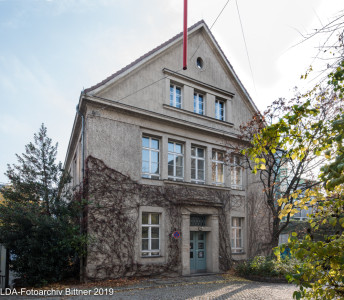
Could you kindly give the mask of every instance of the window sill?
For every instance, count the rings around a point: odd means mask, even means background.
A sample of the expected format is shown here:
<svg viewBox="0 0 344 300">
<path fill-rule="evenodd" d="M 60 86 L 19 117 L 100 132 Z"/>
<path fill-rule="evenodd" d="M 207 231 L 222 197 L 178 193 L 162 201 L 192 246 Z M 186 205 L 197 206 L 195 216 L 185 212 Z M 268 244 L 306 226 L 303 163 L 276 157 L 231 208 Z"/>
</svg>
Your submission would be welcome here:
<svg viewBox="0 0 344 300">
<path fill-rule="evenodd" d="M 217 189 L 224 190 L 230 190 L 230 188 L 229 187 L 221 186 L 212 185 L 200 184 L 188 182 L 175 181 L 169 180 L 164 180 L 162 181 L 166 184 L 172 184 L 188 186 L 194 187 L 205 188 Z"/>
<path fill-rule="evenodd" d="M 189 115 L 203 119 L 217 123 L 222 125 L 226 125 L 232 127 L 234 126 L 234 124 L 230 122 L 224 120 L 224 121 L 219 120 L 213 117 L 208 117 L 210 116 L 203 115 L 186 110 L 181 108 L 178 108 L 165 104 L 162 106 L 167 109 L 180 112 L 184 114 Z"/>
<path fill-rule="evenodd" d="M 243 255 L 247 253 L 245 252 L 237 252 L 233 253 L 232 251 L 231 255 Z"/>
<path fill-rule="evenodd" d="M 142 256 L 140 257 L 144 259 L 147 258 L 160 258 L 164 257 L 161 255 L 157 255 L 159 256 Z"/>
</svg>

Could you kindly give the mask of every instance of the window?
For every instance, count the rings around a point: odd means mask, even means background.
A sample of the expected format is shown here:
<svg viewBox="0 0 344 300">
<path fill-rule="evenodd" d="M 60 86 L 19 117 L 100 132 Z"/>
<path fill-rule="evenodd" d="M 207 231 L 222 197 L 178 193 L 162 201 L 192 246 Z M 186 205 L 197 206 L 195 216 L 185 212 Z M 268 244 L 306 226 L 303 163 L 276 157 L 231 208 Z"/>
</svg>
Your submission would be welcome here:
<svg viewBox="0 0 344 300">
<path fill-rule="evenodd" d="M 232 232 L 231 241 L 232 253 L 239 253 L 243 252 L 243 234 L 242 230 L 243 224 L 243 218 L 233 217 L 232 220 Z"/>
<path fill-rule="evenodd" d="M 181 108 L 181 88 L 175 85 L 170 85 L 170 106 L 176 107 L 177 108 Z"/>
<path fill-rule="evenodd" d="M 199 184 L 204 184 L 205 182 L 205 150 L 206 149 L 193 146 L 192 148 L 191 146 L 191 182 Z"/>
<path fill-rule="evenodd" d="M 213 149 L 212 156 L 212 180 L 213 184 L 218 185 L 223 185 L 224 183 L 224 154 L 221 152 L 214 150 Z"/>
<path fill-rule="evenodd" d="M 198 93 L 194 93 L 194 111 L 195 113 L 203 115 L 204 113 L 204 97 L 203 95 Z"/>
<path fill-rule="evenodd" d="M 160 254 L 160 213 L 154 213 L 142 212 L 142 248 L 141 252 L 142 256 L 159 256 Z"/>
<path fill-rule="evenodd" d="M 241 160 L 239 156 L 232 156 L 231 159 L 231 187 L 234 189 L 242 189 L 242 171 L 243 169 L 241 165 Z"/>
<path fill-rule="evenodd" d="M 172 180 L 181 181 L 183 181 L 184 176 L 183 171 L 183 145 L 179 143 L 175 142 L 169 142 L 168 145 L 168 178 Z"/>
<path fill-rule="evenodd" d="M 160 175 L 159 168 L 159 140 L 154 138 L 148 137 L 142 137 L 142 177 L 147 178 L 155 179 L 159 179 L 159 173 Z"/>
<path fill-rule="evenodd" d="M 216 119 L 224 121 L 225 119 L 225 102 L 220 100 L 216 100 L 215 103 L 215 117 Z"/>
<path fill-rule="evenodd" d="M 204 66 L 203 61 L 201 57 L 198 57 L 196 61 L 196 64 L 199 69 L 203 69 L 203 64 Z"/>
<path fill-rule="evenodd" d="M 190 215 L 190 226 L 196 226 L 200 227 L 201 225 L 201 227 L 206 226 L 206 215 Z"/>
</svg>

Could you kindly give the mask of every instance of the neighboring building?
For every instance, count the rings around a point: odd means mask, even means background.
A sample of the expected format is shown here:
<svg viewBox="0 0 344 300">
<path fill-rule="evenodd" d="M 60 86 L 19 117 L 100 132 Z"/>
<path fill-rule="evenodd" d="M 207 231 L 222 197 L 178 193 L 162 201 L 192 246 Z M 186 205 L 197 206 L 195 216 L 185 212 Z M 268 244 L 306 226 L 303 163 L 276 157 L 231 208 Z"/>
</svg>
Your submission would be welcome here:
<svg viewBox="0 0 344 300">
<path fill-rule="evenodd" d="M 187 71 L 181 70 L 182 54 L 182 34 L 177 35 L 98 84 L 85 90 L 81 94 L 64 166 L 73 175 L 73 186 L 84 186 L 83 195 L 89 202 L 84 217 L 85 229 L 91 238 L 83 265 L 85 279 L 100 279 L 124 276 L 175 273 L 185 275 L 197 272 L 217 272 L 228 269 L 232 259 L 245 259 L 264 249 L 263 245 L 270 240 L 268 225 L 270 220 L 262 200 L 264 196 L 259 181 L 251 173 L 244 170 L 240 156 L 229 153 L 244 142 L 239 137 L 239 126 L 250 119 L 257 111 L 256 107 L 205 23 L 201 21 L 189 28 L 188 43 L 189 63 Z"/>
</svg>

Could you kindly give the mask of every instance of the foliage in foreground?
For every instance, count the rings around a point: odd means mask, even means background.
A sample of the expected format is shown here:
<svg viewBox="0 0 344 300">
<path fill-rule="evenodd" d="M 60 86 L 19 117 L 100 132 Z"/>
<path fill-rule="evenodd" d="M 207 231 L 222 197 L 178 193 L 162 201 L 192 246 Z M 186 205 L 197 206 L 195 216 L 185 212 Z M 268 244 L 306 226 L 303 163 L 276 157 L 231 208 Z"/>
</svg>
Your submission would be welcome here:
<svg viewBox="0 0 344 300">
<path fill-rule="evenodd" d="M 319 94 L 311 93 L 307 97 L 314 97 L 315 101 L 311 105 L 310 101 L 305 102 L 308 108 L 303 115 L 289 115 L 284 118 L 290 120 L 294 117 L 293 121 L 295 126 L 302 122 L 309 121 L 311 128 L 315 128 L 324 134 L 321 138 L 312 142 L 318 145 L 316 154 L 325 158 L 326 162 L 321 169 L 320 177 L 323 187 L 314 187 L 307 190 L 302 194 L 298 189 L 294 193 L 297 200 L 290 204 L 283 198 L 279 199 L 279 203 L 282 208 L 280 218 L 306 208 L 309 204 L 314 206 L 314 212 L 310 217 L 310 231 L 300 239 L 294 232 L 289 240 L 289 245 L 292 255 L 303 262 L 302 266 L 289 276 L 289 280 L 299 286 L 300 290 L 293 293 L 296 299 L 304 298 L 311 299 L 325 299 L 344 298 L 344 232 L 344 147 L 343 143 L 344 133 L 344 117 L 342 105 L 342 93 L 344 74 L 343 70 L 344 64 L 340 63 L 335 72 L 329 75 L 329 86 L 327 91 Z M 327 122 L 319 122 L 314 116 L 321 114 L 325 101 L 331 101 L 331 119 Z M 293 147 L 296 160 L 302 159 L 303 148 L 299 147 Z M 325 234 L 322 230 L 324 226 L 331 227 Z M 307 132 L 302 135 L 302 141 L 307 139 Z"/>
<path fill-rule="evenodd" d="M 63 187 L 70 180 L 64 173 L 60 164 L 55 163 L 57 148 L 47 136 L 47 129 L 42 125 L 38 133 L 34 135 L 34 143 L 30 143 L 25 147 L 26 151 L 21 156 L 17 155 L 18 165 L 9 166 L 6 174 L 11 182 L 1 190 L 5 200 L 0 205 L 0 241 L 10 252 L 11 259 L 10 268 L 19 275 L 23 284 L 36 286 L 51 282 L 55 282 L 74 275 L 78 273 L 78 260 L 86 240 L 80 233 L 78 223 L 79 205 L 69 199 L 67 193 L 63 193 Z"/>
</svg>

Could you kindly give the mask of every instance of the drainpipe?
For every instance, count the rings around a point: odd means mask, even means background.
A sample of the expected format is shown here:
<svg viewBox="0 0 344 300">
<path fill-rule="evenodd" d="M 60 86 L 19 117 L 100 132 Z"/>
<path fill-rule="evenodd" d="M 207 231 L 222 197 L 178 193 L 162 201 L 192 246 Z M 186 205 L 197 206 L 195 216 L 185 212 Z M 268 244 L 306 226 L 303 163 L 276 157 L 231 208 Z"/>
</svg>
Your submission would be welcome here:
<svg viewBox="0 0 344 300">
<path fill-rule="evenodd" d="M 81 138 L 82 154 L 82 183 L 84 178 L 84 173 L 85 155 L 84 138 L 84 117 L 82 113 L 80 112 L 79 107 L 79 103 L 76 107 L 76 109 L 77 113 L 81 116 L 82 126 Z M 83 93 L 80 95 L 80 99 L 82 97 Z"/>
<path fill-rule="evenodd" d="M 81 136 L 82 156 L 82 184 L 84 184 L 85 170 L 84 165 L 85 167 L 85 152 L 84 139 L 85 131 L 84 133 L 85 124 L 85 120 L 84 115 L 80 112 L 79 107 L 79 103 L 76 107 L 77 114 L 78 113 L 81 117 L 82 127 Z M 85 257 L 80 257 L 80 278 L 81 282 L 84 282 L 84 275 Z M 83 223 L 83 216 L 84 212 L 80 212 L 80 224 L 81 224 L 80 228 L 80 232 L 81 236 L 84 232 Z M 80 103 L 82 96 L 85 94 L 83 90 L 80 95 L 79 102 Z M 83 188 L 84 189 L 84 185 Z M 83 191 L 84 194 L 84 190 Z"/>
</svg>

